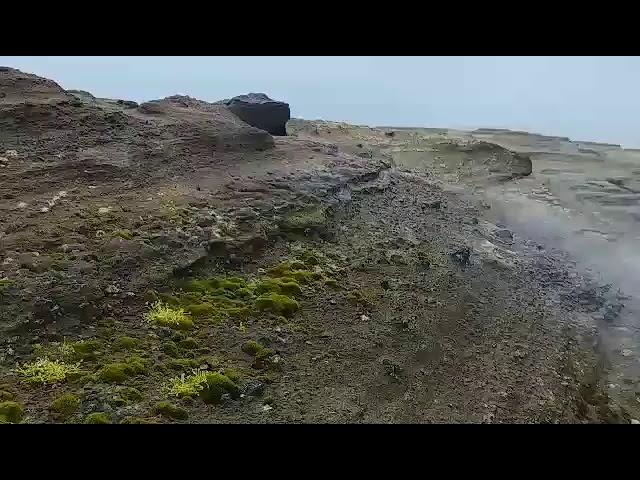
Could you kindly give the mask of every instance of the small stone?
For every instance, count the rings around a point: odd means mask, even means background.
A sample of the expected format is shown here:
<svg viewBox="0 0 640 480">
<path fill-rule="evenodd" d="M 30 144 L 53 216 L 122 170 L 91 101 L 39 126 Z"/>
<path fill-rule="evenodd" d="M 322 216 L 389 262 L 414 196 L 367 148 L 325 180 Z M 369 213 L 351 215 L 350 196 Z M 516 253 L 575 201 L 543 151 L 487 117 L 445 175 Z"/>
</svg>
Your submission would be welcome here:
<svg viewBox="0 0 640 480">
<path fill-rule="evenodd" d="M 112 207 L 100 207 L 98 210 L 98 214 L 101 215 L 107 214 L 111 211 Z"/>
<path fill-rule="evenodd" d="M 27 207 L 28 204 L 27 203 L 22 201 L 17 204 L 17 208 L 19 209 L 23 209 Z"/>
<path fill-rule="evenodd" d="M 308 340 L 304 342 L 306 343 L 304 344 L 311 345 L 312 345 L 312 342 Z"/>
<path fill-rule="evenodd" d="M 263 405 L 262 407 L 262 411 L 265 412 L 267 412 L 273 409 L 274 408 L 270 405 Z"/>
<path fill-rule="evenodd" d="M 629 349 L 623 349 L 621 353 L 623 355 L 621 356 L 627 357 L 631 356 L 633 353 L 633 351 Z"/>
<path fill-rule="evenodd" d="M 250 383 L 245 386 L 244 391 L 245 396 L 262 396 L 264 393 L 266 387 L 264 383 L 256 381 Z"/>
<path fill-rule="evenodd" d="M 106 293 L 109 294 L 116 294 L 121 292 L 121 290 L 117 285 L 113 284 L 114 285 L 109 285 L 105 290 Z"/>
<path fill-rule="evenodd" d="M 335 305 L 337 303 L 335 299 L 330 299 L 329 303 L 332 305 Z"/>
<path fill-rule="evenodd" d="M 16 158 L 18 157 L 18 153 L 17 150 L 6 150 L 5 152 L 5 156 L 11 158 Z"/>
<path fill-rule="evenodd" d="M 636 419 L 631 419 L 630 422 L 630 424 L 640 424 L 640 421 Z"/>
<path fill-rule="evenodd" d="M 511 232 L 507 229 L 499 229 L 494 232 L 495 236 L 499 238 L 504 241 L 511 241 L 513 240 L 513 236 Z"/>
<path fill-rule="evenodd" d="M 4 157 L 0 157 L 0 164 L 4 164 L 9 162 L 8 158 Z"/>
<path fill-rule="evenodd" d="M 370 320 L 370 317 L 364 314 L 362 316 L 361 314 L 361 319 L 364 323 L 365 322 Z"/>
</svg>

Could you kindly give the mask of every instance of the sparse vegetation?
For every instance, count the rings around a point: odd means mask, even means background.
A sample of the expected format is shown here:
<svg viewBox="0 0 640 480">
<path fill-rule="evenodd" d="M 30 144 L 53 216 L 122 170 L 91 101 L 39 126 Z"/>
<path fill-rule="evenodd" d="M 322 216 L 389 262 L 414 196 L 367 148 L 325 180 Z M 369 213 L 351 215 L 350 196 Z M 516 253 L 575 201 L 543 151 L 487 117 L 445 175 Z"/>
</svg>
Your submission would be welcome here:
<svg viewBox="0 0 640 480">
<path fill-rule="evenodd" d="M 253 367 L 259 369 L 265 368 L 268 361 L 270 357 L 274 354 L 273 350 L 265 347 L 259 343 L 253 340 L 245 342 L 242 346 L 242 351 L 254 357 Z"/>
<path fill-rule="evenodd" d="M 179 377 L 172 378 L 168 389 L 168 393 L 173 396 L 182 397 L 196 396 L 203 390 L 207 380 L 207 376 L 208 372 L 204 370 L 194 370 L 192 374 L 187 376 L 183 374 Z"/>
<path fill-rule="evenodd" d="M 26 382 L 40 384 L 50 384 L 62 382 L 66 379 L 68 375 L 80 372 L 79 364 L 67 364 L 61 361 L 53 361 L 46 358 L 38 358 L 35 362 L 27 363 L 17 369 L 17 373 L 24 377 Z"/>
<path fill-rule="evenodd" d="M 184 330 L 189 329 L 193 327 L 193 322 L 188 313 L 187 314 L 183 308 L 173 308 L 160 302 L 153 303 L 153 305 L 151 310 L 145 314 L 145 318 L 148 322 L 162 326 Z"/>
</svg>

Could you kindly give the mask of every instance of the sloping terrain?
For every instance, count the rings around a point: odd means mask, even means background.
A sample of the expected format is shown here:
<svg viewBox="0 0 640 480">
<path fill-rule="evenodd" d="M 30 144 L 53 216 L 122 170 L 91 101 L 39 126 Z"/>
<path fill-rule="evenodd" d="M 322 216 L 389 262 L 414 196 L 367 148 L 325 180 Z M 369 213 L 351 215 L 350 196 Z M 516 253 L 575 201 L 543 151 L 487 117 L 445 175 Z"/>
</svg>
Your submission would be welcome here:
<svg viewBox="0 0 640 480">
<path fill-rule="evenodd" d="M 0 265 L 0 420 L 34 422 L 144 423 L 149 422 L 562 422 L 629 421 L 629 413 L 612 404 L 603 391 L 593 328 L 585 319 L 589 308 L 576 306 L 580 279 L 558 258 L 496 223 L 479 191 L 511 184 L 532 173 L 530 156 L 493 142 L 436 131 L 381 129 L 291 120 L 287 137 L 274 137 L 243 122 L 225 106 L 178 95 L 142 104 L 96 98 L 85 92 L 67 92 L 53 82 L 5 67 L 0 69 Z"/>
</svg>

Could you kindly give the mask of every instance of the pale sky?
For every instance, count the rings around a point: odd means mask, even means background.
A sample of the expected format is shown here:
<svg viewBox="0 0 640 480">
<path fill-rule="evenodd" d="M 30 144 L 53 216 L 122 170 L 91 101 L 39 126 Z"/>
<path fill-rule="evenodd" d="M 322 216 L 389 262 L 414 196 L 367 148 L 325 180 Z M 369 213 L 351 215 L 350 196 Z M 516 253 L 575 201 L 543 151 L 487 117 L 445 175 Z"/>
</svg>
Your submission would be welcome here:
<svg viewBox="0 0 640 480">
<path fill-rule="evenodd" d="M 569 137 L 574 140 L 589 140 L 617 143 L 640 149 L 640 129 L 637 122 L 640 109 L 640 57 L 277 57 L 78 57 L 0 57 L 0 64 L 53 79 L 65 88 L 87 90 L 96 96 L 144 101 L 181 93 L 204 100 L 213 101 L 249 92 L 263 92 L 276 99 L 288 101 L 293 117 L 331 120 L 370 125 L 415 126 L 460 128 L 499 127 Z"/>
</svg>

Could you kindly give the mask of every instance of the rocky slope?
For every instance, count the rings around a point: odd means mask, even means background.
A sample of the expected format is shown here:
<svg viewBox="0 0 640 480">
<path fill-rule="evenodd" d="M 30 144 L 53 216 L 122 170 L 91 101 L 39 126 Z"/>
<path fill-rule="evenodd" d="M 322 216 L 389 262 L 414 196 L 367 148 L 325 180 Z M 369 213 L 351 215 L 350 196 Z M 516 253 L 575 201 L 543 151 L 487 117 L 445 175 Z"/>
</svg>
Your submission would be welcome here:
<svg viewBox="0 0 640 480">
<path fill-rule="evenodd" d="M 226 105 L 177 96 L 140 104 L 96 98 L 86 92 L 66 91 L 52 81 L 7 68 L 0 70 L 0 206 L 0 420 L 32 422 L 555 422 L 629 421 L 630 413 L 612 403 L 603 391 L 593 328 L 583 320 L 590 306 L 577 307 L 571 298 L 586 291 L 561 258 L 496 223 L 481 192 L 515 183 L 532 173 L 531 156 L 495 142 L 442 131 L 358 127 L 326 122 L 289 121 L 287 136 L 276 136 L 247 124 Z"/>
</svg>

